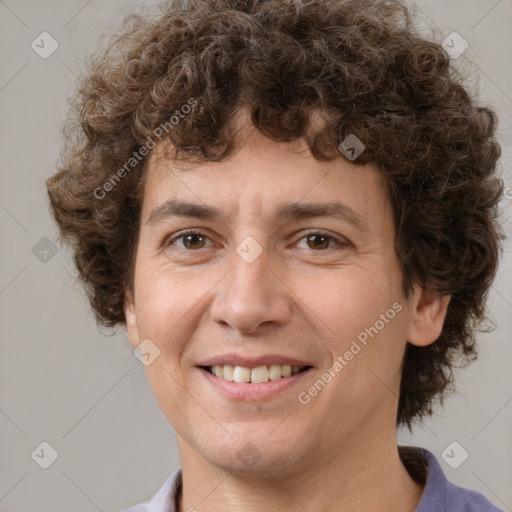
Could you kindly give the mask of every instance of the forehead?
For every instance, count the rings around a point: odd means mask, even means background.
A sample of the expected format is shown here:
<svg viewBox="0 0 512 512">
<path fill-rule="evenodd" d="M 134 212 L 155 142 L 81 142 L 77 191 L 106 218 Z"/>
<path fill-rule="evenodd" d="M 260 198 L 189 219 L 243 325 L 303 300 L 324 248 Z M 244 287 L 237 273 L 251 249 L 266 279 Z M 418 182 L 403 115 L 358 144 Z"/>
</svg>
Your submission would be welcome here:
<svg viewBox="0 0 512 512">
<path fill-rule="evenodd" d="M 276 205 L 293 202 L 309 203 L 342 202 L 364 216 L 373 217 L 389 207 L 386 188 L 380 172 L 375 166 L 369 165 L 362 166 L 353 164 L 341 156 L 331 162 L 320 162 L 313 157 L 304 141 L 298 140 L 288 143 L 276 142 L 255 133 L 228 159 L 221 162 L 204 162 L 192 164 L 182 160 L 176 161 L 166 156 L 166 147 L 162 143 L 153 150 L 146 168 L 142 218 L 146 221 L 155 207 L 173 198 L 197 204 L 216 205 L 225 210 L 225 215 L 232 217 L 242 211 L 249 211 L 260 219 L 270 215 L 270 210 L 276 211 Z"/>
</svg>

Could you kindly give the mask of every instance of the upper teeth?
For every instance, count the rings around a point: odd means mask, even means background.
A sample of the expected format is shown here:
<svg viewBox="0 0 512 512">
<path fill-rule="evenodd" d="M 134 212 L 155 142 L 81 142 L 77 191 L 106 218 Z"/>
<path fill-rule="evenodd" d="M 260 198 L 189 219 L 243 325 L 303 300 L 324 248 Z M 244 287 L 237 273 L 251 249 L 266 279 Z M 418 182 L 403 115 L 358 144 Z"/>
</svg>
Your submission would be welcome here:
<svg viewBox="0 0 512 512">
<path fill-rule="evenodd" d="M 297 366 L 285 365 L 278 365 L 260 366 L 253 368 L 239 366 L 225 365 L 215 365 L 210 367 L 213 374 L 222 379 L 242 383 L 263 383 L 270 380 L 274 381 L 278 380 L 282 377 L 288 377 L 299 372 L 301 368 Z"/>
</svg>

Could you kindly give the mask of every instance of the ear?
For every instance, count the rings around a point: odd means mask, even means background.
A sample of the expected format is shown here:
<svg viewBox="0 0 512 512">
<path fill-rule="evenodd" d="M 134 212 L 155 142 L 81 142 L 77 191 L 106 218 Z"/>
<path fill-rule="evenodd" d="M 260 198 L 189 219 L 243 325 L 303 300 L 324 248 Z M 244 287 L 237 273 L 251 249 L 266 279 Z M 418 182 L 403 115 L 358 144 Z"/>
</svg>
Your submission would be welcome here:
<svg viewBox="0 0 512 512">
<path fill-rule="evenodd" d="M 438 292 L 416 287 L 411 302 L 411 319 L 407 335 L 407 341 L 412 344 L 418 346 L 426 346 L 436 341 L 441 333 L 446 315 L 449 302 L 451 298 L 449 295 L 442 295 Z"/>
<path fill-rule="evenodd" d="M 130 342 L 136 348 L 139 344 L 139 337 L 137 321 L 135 305 L 134 294 L 132 290 L 127 288 L 124 295 L 124 309 L 127 331 Z"/>
</svg>

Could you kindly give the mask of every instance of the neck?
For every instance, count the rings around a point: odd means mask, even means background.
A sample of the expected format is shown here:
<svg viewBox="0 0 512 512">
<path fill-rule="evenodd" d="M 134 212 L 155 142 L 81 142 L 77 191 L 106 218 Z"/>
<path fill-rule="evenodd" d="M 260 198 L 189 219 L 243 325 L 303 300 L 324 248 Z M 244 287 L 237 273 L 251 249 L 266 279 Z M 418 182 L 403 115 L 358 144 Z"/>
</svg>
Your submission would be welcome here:
<svg viewBox="0 0 512 512">
<path fill-rule="evenodd" d="M 179 512 L 191 510 L 214 512 L 229 512 L 233 511 L 262 512 L 269 510 L 279 510 L 285 512 L 295 512 L 309 510 L 320 512 L 332 511 L 335 503 L 335 509 L 347 512 L 397 512 L 413 512 L 419 503 L 423 487 L 412 479 L 400 460 L 396 443 L 396 431 L 392 442 L 385 442 L 381 439 L 374 439 L 371 444 L 349 442 L 346 446 L 357 447 L 334 454 L 331 450 L 329 457 L 295 466 L 302 468 L 286 474 L 267 472 L 249 475 L 230 472 L 209 464 L 178 436 L 182 469 L 183 490 L 179 500 Z"/>
</svg>

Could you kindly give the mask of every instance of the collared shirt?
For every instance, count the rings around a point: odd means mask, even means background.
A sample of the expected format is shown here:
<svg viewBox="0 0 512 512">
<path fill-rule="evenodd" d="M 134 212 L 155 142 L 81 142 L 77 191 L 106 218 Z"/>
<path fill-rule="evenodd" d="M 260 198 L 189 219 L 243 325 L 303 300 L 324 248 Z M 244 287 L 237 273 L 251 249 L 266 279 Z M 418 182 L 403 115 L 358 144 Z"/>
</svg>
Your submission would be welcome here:
<svg viewBox="0 0 512 512">
<path fill-rule="evenodd" d="M 407 458 L 401 458 L 409 471 L 417 471 L 419 467 L 424 474 L 418 478 L 423 481 L 425 485 L 423 493 L 415 512 L 504 512 L 489 501 L 480 493 L 454 485 L 447 480 L 440 465 L 433 454 L 426 449 L 411 447 L 399 447 L 408 452 Z M 121 512 L 178 512 L 177 500 L 182 484 L 181 468 L 177 468 L 168 478 L 160 489 L 149 502 L 140 504 Z M 415 468 L 410 467 L 412 459 L 416 457 Z"/>
</svg>

